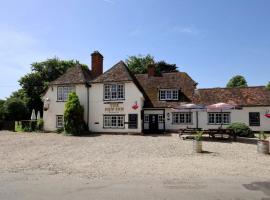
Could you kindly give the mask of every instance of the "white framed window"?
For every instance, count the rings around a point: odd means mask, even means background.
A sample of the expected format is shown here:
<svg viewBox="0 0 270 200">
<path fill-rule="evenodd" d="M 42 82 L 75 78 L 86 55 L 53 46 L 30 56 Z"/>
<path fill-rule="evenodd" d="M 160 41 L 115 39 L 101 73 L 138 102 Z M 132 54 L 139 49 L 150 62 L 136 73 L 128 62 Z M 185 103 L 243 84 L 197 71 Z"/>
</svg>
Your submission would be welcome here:
<svg viewBox="0 0 270 200">
<path fill-rule="evenodd" d="M 208 124 L 216 125 L 216 124 L 220 125 L 218 124 L 229 124 L 231 120 L 230 113 L 225 113 L 217 112 L 215 113 L 208 113 Z"/>
<path fill-rule="evenodd" d="M 63 128 L 64 126 L 64 119 L 63 115 L 56 115 L 56 127 L 59 128 Z"/>
<path fill-rule="evenodd" d="M 160 88 L 159 93 L 160 100 L 179 100 L 179 91 L 175 89 L 161 89 Z"/>
<path fill-rule="evenodd" d="M 75 91 L 75 90 L 74 86 L 58 86 L 57 89 L 57 101 L 67 101 L 68 99 L 69 92 L 70 93 Z"/>
<path fill-rule="evenodd" d="M 103 124 L 104 128 L 124 128 L 125 116 L 123 115 L 104 115 L 103 118 Z"/>
<path fill-rule="evenodd" d="M 172 113 L 172 123 L 175 124 L 192 124 L 192 113 Z"/>
<path fill-rule="evenodd" d="M 158 115 L 158 121 L 159 123 L 163 123 L 164 121 L 164 116 L 162 115 Z"/>
<path fill-rule="evenodd" d="M 149 123 L 149 115 L 147 114 L 145 115 L 144 116 L 144 121 L 145 123 Z"/>
<path fill-rule="evenodd" d="M 123 100 L 125 98 L 124 85 L 125 84 L 104 84 L 104 100 Z"/>
</svg>

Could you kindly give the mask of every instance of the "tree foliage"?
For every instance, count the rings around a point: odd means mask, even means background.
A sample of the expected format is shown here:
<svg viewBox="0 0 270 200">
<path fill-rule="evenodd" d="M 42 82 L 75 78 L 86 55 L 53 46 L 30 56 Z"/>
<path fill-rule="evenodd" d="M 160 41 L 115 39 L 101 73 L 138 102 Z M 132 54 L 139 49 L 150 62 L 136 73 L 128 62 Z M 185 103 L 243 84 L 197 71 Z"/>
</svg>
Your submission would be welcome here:
<svg viewBox="0 0 270 200">
<path fill-rule="evenodd" d="M 154 57 L 148 54 L 149 55 L 143 56 L 144 55 L 133 56 L 129 56 L 127 60 L 126 58 L 126 63 L 130 71 L 134 74 L 139 74 L 146 73 L 149 64 L 155 64 L 157 74 L 165 73 L 170 72 L 174 72 L 178 71 L 176 65 L 167 63 L 164 61 L 160 61 L 156 62 L 154 59 Z"/>
<path fill-rule="evenodd" d="M 78 61 L 71 60 L 67 61 L 63 60 L 59 60 L 58 58 L 53 58 L 45 61 L 40 62 L 36 62 L 31 65 L 31 72 L 22 77 L 19 81 L 19 82 L 22 87 L 22 91 L 19 91 L 13 95 L 19 96 L 25 100 L 28 108 L 30 110 L 34 109 L 37 111 L 41 111 L 42 114 L 43 103 L 41 97 L 48 87 L 49 82 L 50 82 L 56 79 L 62 75 L 70 68 L 76 66 L 77 63 L 78 65 Z M 86 67 L 88 66 L 84 65 L 82 66 Z"/>
<path fill-rule="evenodd" d="M 270 80 L 266 86 L 267 89 L 270 90 Z"/>
<path fill-rule="evenodd" d="M 227 84 L 227 87 L 230 88 L 242 87 L 246 87 L 248 86 L 247 83 L 246 79 L 242 76 L 241 75 L 237 75 L 237 76 L 232 77 Z"/>
<path fill-rule="evenodd" d="M 68 100 L 65 105 L 64 118 L 64 127 L 65 131 L 67 134 L 76 135 L 81 135 L 85 133 L 86 129 L 86 127 L 83 116 L 84 110 L 80 103 L 79 99 L 75 92 L 73 92 L 69 94 Z"/>
<path fill-rule="evenodd" d="M 126 63 L 130 71 L 135 74 L 139 74 L 146 73 L 147 71 L 147 66 L 154 63 L 154 57 L 148 54 L 149 55 L 143 56 L 144 55 L 133 56 L 129 56 L 127 60 L 126 58 Z"/>
<path fill-rule="evenodd" d="M 21 99 L 15 98 L 9 98 L 4 102 L 3 107 L 3 111 L 5 121 L 6 120 L 16 121 L 28 119 L 29 112 L 26 106 L 25 101 L 24 103 Z"/>
<path fill-rule="evenodd" d="M 4 106 L 5 100 L 1 100 L 0 98 L 0 120 L 3 120 L 4 118 Z"/>
</svg>

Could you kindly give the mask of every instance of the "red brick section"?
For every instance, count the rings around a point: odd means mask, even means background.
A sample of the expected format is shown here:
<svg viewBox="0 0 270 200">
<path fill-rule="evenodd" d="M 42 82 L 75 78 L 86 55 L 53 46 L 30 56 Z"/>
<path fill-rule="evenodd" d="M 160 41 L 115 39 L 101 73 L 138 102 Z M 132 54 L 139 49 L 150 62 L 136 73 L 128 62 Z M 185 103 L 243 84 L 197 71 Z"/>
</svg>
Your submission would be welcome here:
<svg viewBox="0 0 270 200">
<path fill-rule="evenodd" d="M 156 74 L 155 65 L 153 64 L 149 64 L 148 67 L 148 77 L 155 76 Z"/>
<path fill-rule="evenodd" d="M 101 55 L 98 51 L 94 51 L 91 55 L 92 59 L 92 70 L 91 70 L 93 78 L 95 78 L 101 75 L 102 73 L 103 75 L 103 58 L 102 53 Z"/>
</svg>

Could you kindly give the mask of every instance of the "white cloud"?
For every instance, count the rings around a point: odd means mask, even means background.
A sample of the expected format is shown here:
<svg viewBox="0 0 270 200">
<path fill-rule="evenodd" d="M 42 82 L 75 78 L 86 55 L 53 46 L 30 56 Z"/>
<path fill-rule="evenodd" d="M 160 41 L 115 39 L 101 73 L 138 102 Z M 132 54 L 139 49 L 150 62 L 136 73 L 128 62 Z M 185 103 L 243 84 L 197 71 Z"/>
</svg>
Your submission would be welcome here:
<svg viewBox="0 0 270 200">
<path fill-rule="evenodd" d="M 173 31 L 177 33 L 189 35 L 198 35 L 199 33 L 199 31 L 193 26 L 184 27 L 180 26 L 175 26 L 174 28 L 173 26 Z"/>
<path fill-rule="evenodd" d="M 116 2 L 113 0 L 102 0 L 107 3 L 114 4 Z"/>
</svg>

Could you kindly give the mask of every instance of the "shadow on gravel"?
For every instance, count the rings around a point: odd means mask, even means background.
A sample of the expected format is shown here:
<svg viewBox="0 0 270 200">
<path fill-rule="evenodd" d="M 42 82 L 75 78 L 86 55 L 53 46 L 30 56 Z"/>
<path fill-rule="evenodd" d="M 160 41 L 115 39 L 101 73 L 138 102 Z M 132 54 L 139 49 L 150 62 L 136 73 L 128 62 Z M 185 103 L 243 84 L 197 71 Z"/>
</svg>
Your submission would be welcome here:
<svg viewBox="0 0 270 200">
<path fill-rule="evenodd" d="M 262 192 L 269 197 L 270 197 L 270 182 L 253 182 L 249 184 L 243 184 L 244 188 L 248 189 L 246 190 L 256 191 L 260 191 Z M 261 200 L 270 200 L 270 198 L 264 198 Z"/>
<path fill-rule="evenodd" d="M 141 136 L 146 136 L 150 137 L 148 136 L 153 137 L 171 137 L 172 135 L 173 134 L 167 133 L 160 133 L 154 134 L 150 133 L 152 134 L 148 133 L 150 134 L 146 133 Z"/>
</svg>

